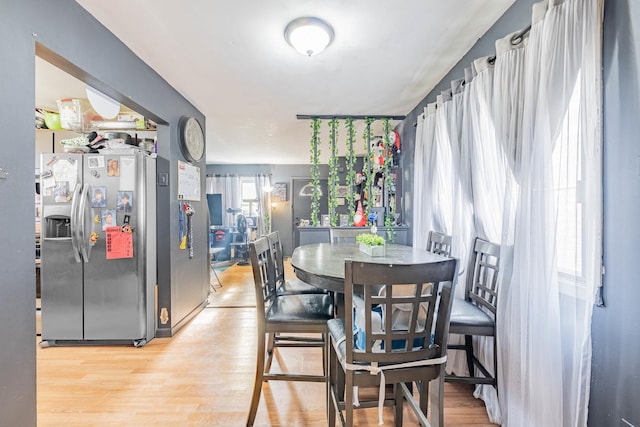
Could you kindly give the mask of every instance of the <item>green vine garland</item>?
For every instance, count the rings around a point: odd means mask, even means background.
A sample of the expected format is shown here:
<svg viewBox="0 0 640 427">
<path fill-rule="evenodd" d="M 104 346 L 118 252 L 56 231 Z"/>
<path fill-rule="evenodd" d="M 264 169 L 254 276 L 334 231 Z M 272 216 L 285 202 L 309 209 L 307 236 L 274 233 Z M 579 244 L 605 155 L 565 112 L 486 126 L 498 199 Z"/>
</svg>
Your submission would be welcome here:
<svg viewBox="0 0 640 427">
<path fill-rule="evenodd" d="M 312 186 L 311 215 L 310 222 L 312 226 L 317 227 L 319 223 L 320 188 L 320 151 L 319 144 L 320 146 L 319 134 L 321 123 L 321 119 L 313 119 L 311 123 L 311 127 L 313 131 L 310 143 L 311 182 Z"/>
<path fill-rule="evenodd" d="M 264 230 L 265 234 L 269 234 L 271 231 L 271 223 L 270 216 L 269 212 L 265 212 L 263 217 L 264 225 Z"/>
<path fill-rule="evenodd" d="M 370 208 L 372 193 L 371 193 L 374 175 L 373 168 L 373 163 L 371 157 L 371 125 L 375 120 L 371 118 L 365 118 L 365 127 L 363 135 L 365 154 L 363 161 L 363 173 L 365 180 L 365 191 L 366 197 L 362 198 L 363 211 L 365 216 L 368 220 L 371 209 Z"/>
<path fill-rule="evenodd" d="M 355 129 L 353 123 L 353 118 L 345 118 L 345 124 L 347 131 L 347 144 L 346 169 L 347 173 L 346 178 L 346 185 L 348 190 L 346 200 L 346 204 L 348 208 L 348 224 L 353 224 L 355 195 L 354 192 L 356 173 L 355 169 L 356 159 L 354 147 L 355 133 Z"/>
<path fill-rule="evenodd" d="M 337 148 L 338 128 L 338 120 L 334 118 L 328 122 L 330 129 L 330 154 L 328 166 L 329 167 L 328 186 L 328 205 L 330 224 L 333 228 L 338 225 L 338 215 L 336 211 L 338 204 L 338 187 L 339 183 L 338 170 L 338 152 Z"/>
<path fill-rule="evenodd" d="M 385 193 L 384 197 L 388 197 L 390 199 L 387 201 L 388 211 L 385 215 L 384 222 L 386 228 L 387 238 L 388 241 L 393 242 L 395 235 L 395 231 L 393 227 L 393 223 L 395 219 L 395 182 L 394 175 L 391 171 L 391 169 L 393 158 L 390 136 L 391 128 L 389 118 L 383 118 L 383 131 L 384 133 L 383 140 L 384 162 L 383 169 L 385 185 Z M 390 194 L 393 190 L 393 196 Z"/>
</svg>

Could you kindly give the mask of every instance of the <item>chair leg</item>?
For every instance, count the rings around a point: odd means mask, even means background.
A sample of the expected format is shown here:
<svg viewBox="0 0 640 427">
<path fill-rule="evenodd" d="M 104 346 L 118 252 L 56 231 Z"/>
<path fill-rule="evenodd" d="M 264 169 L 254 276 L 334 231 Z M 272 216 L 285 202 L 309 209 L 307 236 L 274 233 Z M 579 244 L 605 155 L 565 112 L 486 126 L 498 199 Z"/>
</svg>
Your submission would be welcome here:
<svg viewBox="0 0 640 427">
<path fill-rule="evenodd" d="M 429 400 L 429 392 L 430 382 L 421 380 L 417 383 L 417 387 L 419 391 L 419 405 L 420 409 L 426 418 L 428 412 Z"/>
<path fill-rule="evenodd" d="M 275 346 L 276 334 L 274 333 L 268 333 L 268 337 L 266 345 L 266 351 L 267 355 L 266 362 L 263 367 L 265 373 L 268 373 L 270 370 L 273 358 L 274 346 Z"/>
<path fill-rule="evenodd" d="M 472 335 L 465 335 L 465 348 L 467 365 L 469 372 L 469 377 L 474 377 L 475 372 L 474 368 L 473 357 L 473 344 Z"/>
<path fill-rule="evenodd" d="M 394 423 L 396 427 L 402 427 L 403 419 L 403 404 L 404 402 L 402 390 L 400 384 L 393 384 L 394 392 L 395 409 L 394 416 Z"/>
<path fill-rule="evenodd" d="M 322 351 L 323 373 L 326 383 L 328 383 L 328 359 L 329 355 L 328 346 L 331 345 L 330 340 L 328 333 L 323 333 L 322 335 L 324 346 L 323 344 Z"/>
<path fill-rule="evenodd" d="M 498 384 L 497 377 L 498 379 L 497 373 L 498 375 L 497 366 L 497 360 L 498 356 L 497 349 L 497 335 L 493 335 L 493 351 L 494 371 L 493 375 L 494 381 L 494 387 L 496 391 L 496 394 L 498 394 Z"/>
<path fill-rule="evenodd" d="M 444 389 L 445 369 L 442 365 L 440 374 L 437 379 L 433 380 L 425 386 L 428 388 L 430 383 L 433 387 L 430 394 L 431 396 L 431 426 L 436 427 L 444 427 Z M 427 413 L 425 409 L 424 413 L 426 417 Z"/>
<path fill-rule="evenodd" d="M 343 398 L 344 398 L 345 394 L 346 373 L 339 364 L 336 354 L 335 364 L 336 363 L 335 371 L 336 381 L 335 379 L 336 389 L 336 396 L 338 397 L 338 401 Z"/>
<path fill-rule="evenodd" d="M 329 346 L 327 360 L 328 367 L 327 392 L 327 418 L 329 427 L 335 427 L 336 413 L 336 408 L 333 401 L 339 399 L 333 394 L 336 389 L 336 385 L 337 377 L 336 373 L 337 369 L 337 361 L 331 342 L 327 345 Z"/>
<path fill-rule="evenodd" d="M 354 406 L 353 402 L 354 396 L 354 379 L 352 373 L 345 373 L 345 391 L 344 396 L 345 416 L 345 427 L 352 427 L 354 420 Z"/>
<path fill-rule="evenodd" d="M 254 387 L 251 402 L 247 423 L 247 427 L 253 426 L 255 419 L 259 403 L 262 387 L 265 362 L 265 332 L 258 331 L 258 336 L 256 364 L 256 373 L 254 383 Z"/>
</svg>

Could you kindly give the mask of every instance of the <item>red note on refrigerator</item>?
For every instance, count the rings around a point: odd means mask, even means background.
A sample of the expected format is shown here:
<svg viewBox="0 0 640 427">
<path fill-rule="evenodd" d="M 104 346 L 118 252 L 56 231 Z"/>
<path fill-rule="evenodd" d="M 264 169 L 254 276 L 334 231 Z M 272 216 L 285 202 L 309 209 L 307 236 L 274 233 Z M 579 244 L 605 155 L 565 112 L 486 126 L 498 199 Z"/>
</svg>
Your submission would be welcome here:
<svg viewBox="0 0 640 427">
<path fill-rule="evenodd" d="M 133 258 L 133 234 L 129 231 L 123 231 L 122 227 L 117 226 L 113 227 L 108 227 L 106 230 L 106 259 L 110 259 Z"/>
</svg>

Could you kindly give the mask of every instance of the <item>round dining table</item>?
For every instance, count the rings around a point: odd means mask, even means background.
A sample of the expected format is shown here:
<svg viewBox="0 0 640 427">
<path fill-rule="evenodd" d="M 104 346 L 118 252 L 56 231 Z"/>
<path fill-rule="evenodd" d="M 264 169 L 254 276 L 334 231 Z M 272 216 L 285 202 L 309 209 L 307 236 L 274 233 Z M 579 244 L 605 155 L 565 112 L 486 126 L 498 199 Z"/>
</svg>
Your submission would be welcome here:
<svg viewBox="0 0 640 427">
<path fill-rule="evenodd" d="M 444 261 L 449 258 L 429 252 L 424 249 L 415 248 L 410 246 L 391 244 L 385 244 L 385 256 L 371 256 L 359 250 L 358 243 L 318 243 L 299 246 L 294 249 L 291 259 L 291 263 L 297 278 L 316 287 L 328 290 L 335 293 L 339 312 L 342 312 L 342 302 L 344 291 L 345 260 L 349 259 L 355 261 L 385 264 L 404 265 L 410 265 Z"/>
</svg>

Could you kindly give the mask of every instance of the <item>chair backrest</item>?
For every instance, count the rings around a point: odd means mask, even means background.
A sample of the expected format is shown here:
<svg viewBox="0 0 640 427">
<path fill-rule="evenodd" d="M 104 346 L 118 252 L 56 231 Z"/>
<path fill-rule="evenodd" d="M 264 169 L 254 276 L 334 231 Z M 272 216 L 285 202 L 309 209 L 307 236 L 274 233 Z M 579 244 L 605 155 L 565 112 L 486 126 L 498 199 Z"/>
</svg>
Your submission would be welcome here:
<svg viewBox="0 0 640 427">
<path fill-rule="evenodd" d="M 254 280 L 256 299 L 256 304 L 258 308 L 262 306 L 266 308 L 269 306 L 276 295 L 276 282 L 274 262 L 269 242 L 266 237 L 260 237 L 249 244 L 249 254 Z"/>
<path fill-rule="evenodd" d="M 433 230 L 429 232 L 426 250 L 433 253 L 449 257 L 451 253 L 452 236 L 439 232 Z"/>
<path fill-rule="evenodd" d="M 353 307 L 354 303 L 363 305 L 365 316 L 364 325 L 360 325 L 364 333 L 364 346 L 360 349 L 355 343 L 359 340 L 354 331 L 354 315 L 345 316 L 346 348 L 347 363 L 372 362 L 396 364 L 441 357 L 446 354 L 453 282 L 455 277 L 457 260 L 449 259 L 443 261 L 412 265 L 402 265 L 367 263 L 345 260 L 345 307 Z M 375 321 L 377 315 L 380 322 Z"/>
<path fill-rule="evenodd" d="M 469 271 L 473 273 L 468 275 L 467 278 L 465 298 L 474 304 L 487 310 L 495 315 L 498 295 L 498 278 L 500 254 L 500 245 L 478 238 L 476 238 L 473 251 L 469 265 Z"/>
<path fill-rule="evenodd" d="M 370 228 L 366 227 L 360 227 L 356 228 L 330 228 L 330 243 L 356 243 L 356 238 L 359 234 L 368 233 L 370 232 Z"/>
<path fill-rule="evenodd" d="M 285 281 L 284 262 L 282 244 L 280 240 L 278 231 L 274 231 L 266 235 L 270 246 L 274 262 L 276 285 L 277 286 L 281 285 Z"/>
</svg>

